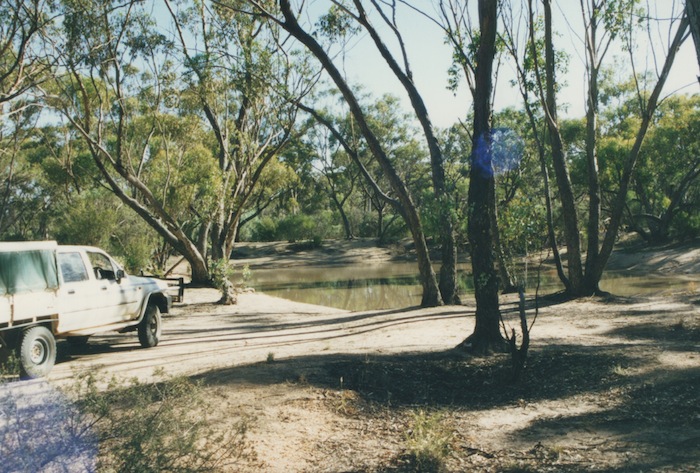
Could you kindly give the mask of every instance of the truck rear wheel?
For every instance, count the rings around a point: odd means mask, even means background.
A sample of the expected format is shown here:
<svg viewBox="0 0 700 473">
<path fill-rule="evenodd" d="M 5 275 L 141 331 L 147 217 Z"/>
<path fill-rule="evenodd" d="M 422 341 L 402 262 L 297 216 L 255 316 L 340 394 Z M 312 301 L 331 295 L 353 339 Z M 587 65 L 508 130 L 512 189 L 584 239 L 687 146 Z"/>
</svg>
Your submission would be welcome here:
<svg viewBox="0 0 700 473">
<path fill-rule="evenodd" d="M 154 304 L 149 304 L 146 309 L 144 316 L 138 327 L 138 335 L 141 346 L 145 348 L 155 347 L 158 344 L 161 333 L 161 315 L 158 306 Z"/>
<path fill-rule="evenodd" d="M 20 376 L 25 379 L 30 378 L 39 378 L 48 375 L 55 363 L 56 357 L 56 342 L 54 337 L 50 330 L 43 326 L 35 326 L 27 329 L 23 332 L 19 348 Z"/>
</svg>

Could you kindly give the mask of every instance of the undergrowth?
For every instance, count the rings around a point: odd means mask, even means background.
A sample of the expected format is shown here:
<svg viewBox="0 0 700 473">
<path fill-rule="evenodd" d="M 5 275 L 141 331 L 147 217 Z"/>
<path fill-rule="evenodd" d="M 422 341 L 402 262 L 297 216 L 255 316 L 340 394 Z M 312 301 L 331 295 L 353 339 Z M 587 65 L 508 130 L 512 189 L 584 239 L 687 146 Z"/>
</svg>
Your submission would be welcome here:
<svg viewBox="0 0 700 473">
<path fill-rule="evenodd" d="M 0 408 L 4 414 L 0 422 L 0 453 L 6 466 L 11 466 L 11 471 L 34 471 L 60 468 L 66 465 L 83 464 L 87 471 L 141 473 L 169 471 L 182 473 L 232 471 L 236 465 L 255 460 L 255 455 L 246 438 L 247 423 L 243 420 L 226 429 L 217 428 L 208 414 L 217 412 L 214 402 L 206 396 L 203 385 L 184 377 L 177 377 L 154 383 L 108 378 L 92 371 L 75 374 L 74 382 L 60 392 L 45 382 L 24 383 L 5 383 L 0 394 Z M 27 400 L 27 393 L 37 395 L 37 399 Z"/>
</svg>

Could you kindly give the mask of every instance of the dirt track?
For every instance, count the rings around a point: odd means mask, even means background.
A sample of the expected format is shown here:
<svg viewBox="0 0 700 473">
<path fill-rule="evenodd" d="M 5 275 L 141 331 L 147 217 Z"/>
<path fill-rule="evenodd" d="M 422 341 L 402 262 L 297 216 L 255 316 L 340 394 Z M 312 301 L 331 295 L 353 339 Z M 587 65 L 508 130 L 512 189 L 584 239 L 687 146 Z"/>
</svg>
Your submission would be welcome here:
<svg viewBox="0 0 700 473">
<path fill-rule="evenodd" d="M 330 308 L 298 303 L 261 294 L 248 293 L 240 295 L 238 305 L 225 307 L 214 304 L 219 296 L 216 290 L 196 289 L 186 291 L 186 304 L 175 304 L 172 314 L 164 316 L 161 343 L 154 349 L 141 349 L 134 334 L 115 334 L 92 337 L 86 349 L 76 349 L 63 344 L 59 361 L 51 374 L 52 381 L 70 378 L 73 371 L 96 365 L 110 373 L 150 380 L 154 370 L 162 368 L 170 375 L 195 374 L 209 370 L 266 361 L 271 354 L 277 360 L 314 353 L 337 353 L 350 352 L 389 353 L 401 351 L 430 351 L 444 349 L 458 344 L 470 326 L 473 313 L 467 307 L 445 307 L 434 309 L 412 309 L 356 313 Z"/>
</svg>

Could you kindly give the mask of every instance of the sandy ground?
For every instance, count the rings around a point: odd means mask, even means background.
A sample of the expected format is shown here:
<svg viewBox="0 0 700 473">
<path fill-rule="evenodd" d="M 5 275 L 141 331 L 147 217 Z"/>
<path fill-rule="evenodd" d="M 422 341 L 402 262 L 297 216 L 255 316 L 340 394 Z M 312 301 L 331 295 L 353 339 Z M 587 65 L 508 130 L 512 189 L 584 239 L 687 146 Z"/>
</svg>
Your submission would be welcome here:
<svg viewBox="0 0 700 473">
<path fill-rule="evenodd" d="M 164 317 L 162 342 L 154 349 L 139 349 L 135 335 L 95 336 L 87 348 L 77 353 L 61 343 L 59 360 L 49 380 L 59 384 L 70 379 L 76 370 L 93 369 L 148 381 L 160 379 L 159 368 L 169 375 L 185 375 L 200 378 L 218 403 L 220 412 L 210 413 L 222 427 L 244 418 L 250 425 L 248 440 L 258 457 L 230 471 L 297 472 L 412 471 L 402 463 L 416 411 L 440 412 L 451 436 L 446 471 L 700 471 L 700 289 L 690 278 L 687 288 L 672 296 L 640 298 L 592 298 L 562 303 L 550 301 L 540 309 L 532 334 L 530 360 L 523 380 L 514 383 L 503 376 L 509 362 L 505 354 L 484 359 L 461 356 L 451 350 L 473 330 L 474 303 L 429 309 L 411 308 L 383 311 L 352 312 L 292 302 L 258 293 L 242 293 L 236 306 L 217 306 L 218 292 L 210 289 L 187 289 L 184 302 Z M 376 249 L 362 243 L 315 252 L 291 252 L 283 245 L 244 249 L 238 259 L 252 265 L 327 263 L 378 260 L 397 256 L 397 249 Z M 670 271 L 697 276 L 700 250 L 686 247 L 646 253 L 617 254 L 612 265 L 644 271 Z M 513 299 L 503 298 L 506 322 L 516 327 Z M 462 383 L 447 401 L 441 382 Z M 444 366 L 455 367 L 440 380 L 434 372 Z"/>
</svg>

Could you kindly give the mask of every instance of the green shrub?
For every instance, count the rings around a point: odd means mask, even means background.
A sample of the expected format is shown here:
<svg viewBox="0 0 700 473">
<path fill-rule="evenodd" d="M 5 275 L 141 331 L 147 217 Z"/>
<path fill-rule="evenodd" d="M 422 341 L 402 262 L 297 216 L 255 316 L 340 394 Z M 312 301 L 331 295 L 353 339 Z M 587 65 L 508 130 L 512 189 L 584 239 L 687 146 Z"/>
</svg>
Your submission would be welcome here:
<svg viewBox="0 0 700 473">
<path fill-rule="evenodd" d="M 447 459 L 450 453 L 453 431 L 445 426 L 443 417 L 439 413 L 429 414 L 421 410 L 414 414 L 412 426 L 406 435 L 406 452 L 405 459 L 409 466 L 410 471 L 427 473 L 432 472 L 436 473 L 445 471 Z"/>
<path fill-rule="evenodd" d="M 126 381 L 115 378 L 109 379 L 88 371 L 75 375 L 74 382 L 60 391 L 45 381 L 25 383 L 0 382 L 0 455 L 2 466 L 12 471 L 91 471 L 128 473 L 173 472 L 183 473 L 236 471 L 237 465 L 255 461 L 255 455 L 246 438 L 247 425 L 245 419 L 227 427 L 216 428 L 207 413 L 218 414 L 216 402 L 209 397 L 201 384 L 184 377 L 171 378 L 159 383 L 143 383 L 136 380 Z"/>
<path fill-rule="evenodd" d="M 107 248 L 103 248 L 114 256 L 119 258 L 120 262 L 124 265 L 127 271 L 133 274 L 137 274 L 142 270 L 147 273 L 154 274 L 159 273 L 155 259 L 155 254 L 158 247 L 159 238 L 155 231 L 130 209 L 124 207 L 120 224 L 114 229 Z"/>
<path fill-rule="evenodd" d="M 77 380 L 67 394 L 75 401 L 77 422 L 84 427 L 91 426 L 96 431 L 99 442 L 98 470 L 102 472 L 141 473 L 169 471 L 174 472 L 230 471 L 235 464 L 255 458 L 246 440 L 247 425 L 243 420 L 224 432 L 215 430 L 206 416 L 206 412 L 217 412 L 214 402 L 206 396 L 202 385 L 183 377 L 172 378 L 160 383 L 146 384 L 134 380 L 127 383 L 113 379 L 108 382 L 106 390 L 99 389 L 105 382 L 91 373 L 78 374 Z"/>
<path fill-rule="evenodd" d="M 155 231 L 131 209 L 119 204 L 119 200 L 111 194 L 95 191 L 80 194 L 66 210 L 66 215 L 56 224 L 55 239 L 62 244 L 72 244 L 96 246 L 108 252 L 124 265 L 128 272 L 137 273 L 142 269 L 148 272 L 154 272 L 151 258 L 158 244 L 158 237 Z"/>
<path fill-rule="evenodd" d="M 20 374 L 20 369 L 19 360 L 13 350 L 3 348 L 0 352 L 0 384 L 4 382 L 16 381 L 19 380 Z"/>
<path fill-rule="evenodd" d="M 683 240 L 697 238 L 700 234 L 700 215 L 690 213 L 692 212 L 683 211 L 678 213 L 673 220 L 672 237 L 678 240 Z"/>
<path fill-rule="evenodd" d="M 55 236 L 59 243 L 97 246 L 101 248 L 107 248 L 112 232 L 118 225 L 118 207 L 114 196 L 95 191 L 84 193 L 74 199 L 70 206 L 66 206 L 66 212 L 63 218 L 58 221 Z"/>
<path fill-rule="evenodd" d="M 316 226 L 312 217 L 301 214 L 296 214 L 294 215 L 290 215 L 283 219 L 278 224 L 278 239 L 293 242 L 312 239 L 313 238 Z"/>
<path fill-rule="evenodd" d="M 269 217 L 263 217 L 255 222 L 252 232 L 252 239 L 255 241 L 261 241 L 265 242 L 270 241 L 278 241 L 278 233 L 276 221 Z"/>
</svg>

